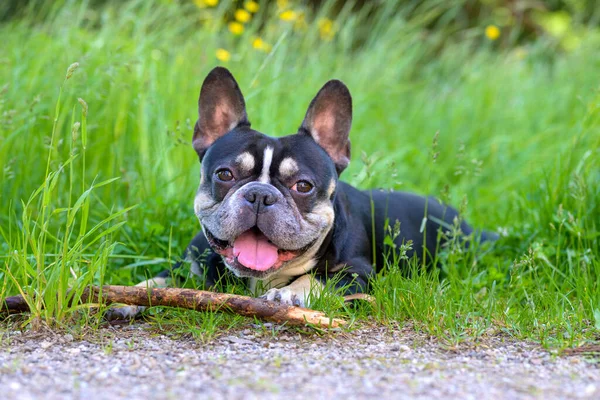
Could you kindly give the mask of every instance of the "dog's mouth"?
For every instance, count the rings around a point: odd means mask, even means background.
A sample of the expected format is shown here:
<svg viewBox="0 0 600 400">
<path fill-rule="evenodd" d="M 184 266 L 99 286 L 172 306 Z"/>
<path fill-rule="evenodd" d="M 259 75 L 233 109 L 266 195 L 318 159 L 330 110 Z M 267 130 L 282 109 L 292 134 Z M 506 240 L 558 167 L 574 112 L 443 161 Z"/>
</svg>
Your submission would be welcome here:
<svg viewBox="0 0 600 400">
<path fill-rule="evenodd" d="M 298 250 L 290 250 L 280 249 L 265 236 L 256 226 L 244 232 L 231 242 L 218 239 L 209 231 L 205 229 L 205 233 L 211 247 L 218 253 L 225 258 L 228 264 L 233 266 L 246 268 L 260 273 L 280 268 L 286 262 L 295 258 L 304 252 L 310 245 Z"/>
</svg>

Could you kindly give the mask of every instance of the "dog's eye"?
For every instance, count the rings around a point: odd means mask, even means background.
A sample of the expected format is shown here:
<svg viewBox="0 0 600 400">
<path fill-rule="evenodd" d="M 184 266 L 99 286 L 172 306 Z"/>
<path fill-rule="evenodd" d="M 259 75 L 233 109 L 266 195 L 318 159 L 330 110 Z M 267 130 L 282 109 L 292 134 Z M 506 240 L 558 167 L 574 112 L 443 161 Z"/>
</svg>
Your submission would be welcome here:
<svg viewBox="0 0 600 400">
<path fill-rule="evenodd" d="M 314 186 L 310 183 L 306 181 L 301 180 L 296 183 L 291 189 L 300 193 L 307 193 L 311 191 L 313 187 Z"/>
<path fill-rule="evenodd" d="M 233 174 L 229 169 L 221 169 L 217 171 L 216 172 L 215 174 L 219 180 L 224 181 L 231 181 L 234 179 Z"/>
</svg>

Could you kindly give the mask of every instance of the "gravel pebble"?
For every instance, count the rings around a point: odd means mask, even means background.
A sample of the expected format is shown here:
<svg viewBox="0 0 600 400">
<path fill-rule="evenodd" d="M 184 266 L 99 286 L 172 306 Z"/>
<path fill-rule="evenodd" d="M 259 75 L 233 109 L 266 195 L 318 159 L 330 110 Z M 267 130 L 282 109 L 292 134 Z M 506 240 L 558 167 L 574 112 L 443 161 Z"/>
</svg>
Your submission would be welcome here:
<svg viewBox="0 0 600 400">
<path fill-rule="evenodd" d="M 119 329 L 110 328 L 87 340 L 75 340 L 72 335 L 49 334 L 42 338 L 18 334 L 5 336 L 0 345 L 0 385 L 3 399 L 56 399 L 79 398 L 102 399 L 156 399 L 193 398 L 222 399 L 331 398 L 414 398 L 418 399 L 447 398 L 475 399 L 488 398 L 524 399 L 541 398 L 600 398 L 600 369 L 596 363 L 581 357 L 557 357 L 533 344 L 500 337 L 491 337 L 478 343 L 449 348 L 409 328 L 393 331 L 383 328 L 372 328 L 321 336 L 305 335 L 283 330 L 274 336 L 251 326 L 205 343 L 185 338 L 173 339 L 150 330 L 142 324 Z"/>
</svg>

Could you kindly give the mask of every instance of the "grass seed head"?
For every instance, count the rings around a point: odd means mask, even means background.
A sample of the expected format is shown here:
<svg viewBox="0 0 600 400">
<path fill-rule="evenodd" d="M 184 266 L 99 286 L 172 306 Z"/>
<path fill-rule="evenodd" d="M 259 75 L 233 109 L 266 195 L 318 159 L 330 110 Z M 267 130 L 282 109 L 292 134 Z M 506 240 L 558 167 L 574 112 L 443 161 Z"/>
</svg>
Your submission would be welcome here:
<svg viewBox="0 0 600 400">
<path fill-rule="evenodd" d="M 72 139 L 74 143 L 77 140 L 80 126 L 81 126 L 80 122 L 76 122 L 73 124 L 72 131 Z"/>
<path fill-rule="evenodd" d="M 88 105 L 86 101 L 81 98 L 78 98 L 78 102 L 80 103 L 82 107 L 82 111 L 84 116 L 87 117 L 88 109 Z"/>
<path fill-rule="evenodd" d="M 70 79 L 75 71 L 79 67 L 79 63 L 78 62 L 74 62 L 76 63 L 73 63 L 68 67 L 65 79 L 67 80 Z"/>
</svg>

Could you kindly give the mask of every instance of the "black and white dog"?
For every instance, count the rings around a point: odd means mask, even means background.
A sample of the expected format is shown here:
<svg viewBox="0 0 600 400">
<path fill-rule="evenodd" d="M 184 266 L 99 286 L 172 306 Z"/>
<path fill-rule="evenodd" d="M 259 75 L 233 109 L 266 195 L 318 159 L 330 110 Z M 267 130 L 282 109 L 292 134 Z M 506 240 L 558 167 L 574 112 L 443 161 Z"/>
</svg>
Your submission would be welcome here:
<svg viewBox="0 0 600 400">
<path fill-rule="evenodd" d="M 202 86 L 199 99 L 199 117 L 194 129 L 193 146 L 201 162 L 200 184 L 194 203 L 194 209 L 203 229 L 191 242 L 185 254 L 193 273 L 204 278 L 206 287 L 211 287 L 223 276 L 229 273 L 248 279 L 251 288 L 262 287 L 267 299 L 295 305 L 307 305 L 309 290 L 320 291 L 324 282 L 336 275 L 337 285 L 344 285 L 350 293 L 365 291 L 369 279 L 382 264 L 385 220 L 391 225 L 399 220 L 401 233 L 394 241 L 398 246 L 410 240 L 413 244 L 408 256 L 433 258 L 439 246 L 438 230 L 448 231 L 458 212 L 432 199 L 407 193 L 376 190 L 362 192 L 338 179 L 350 161 L 349 133 L 352 119 L 352 100 L 348 89 L 341 81 L 331 80 L 324 85 L 310 104 L 304 119 L 297 133 L 279 138 L 271 137 L 252 129 L 246 112 L 244 98 L 232 74 L 226 68 L 218 67 L 210 72 Z M 171 272 L 166 272 L 139 285 L 161 285 Z M 474 231 L 463 221 L 459 228 L 465 236 Z M 491 239 L 493 235 L 484 232 L 480 234 L 482 240 Z"/>
</svg>

